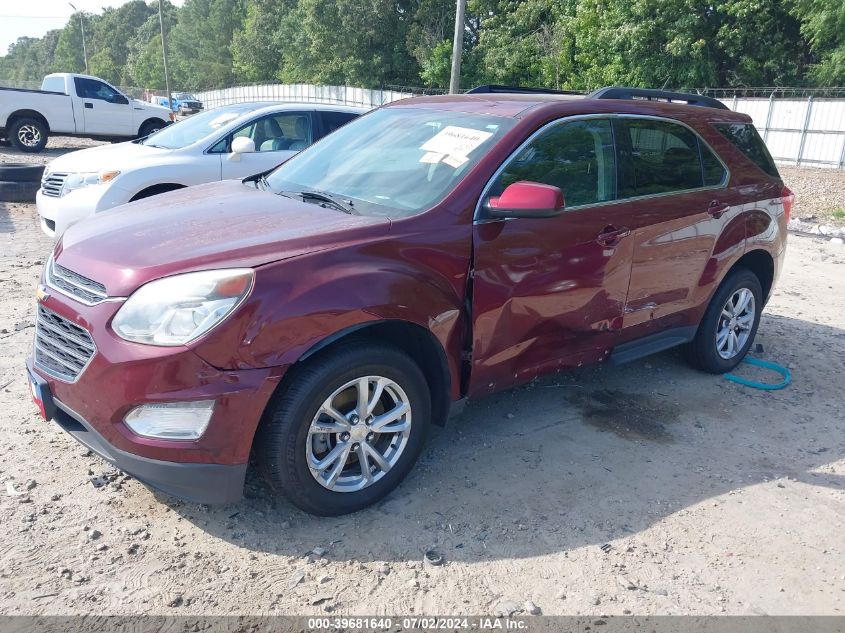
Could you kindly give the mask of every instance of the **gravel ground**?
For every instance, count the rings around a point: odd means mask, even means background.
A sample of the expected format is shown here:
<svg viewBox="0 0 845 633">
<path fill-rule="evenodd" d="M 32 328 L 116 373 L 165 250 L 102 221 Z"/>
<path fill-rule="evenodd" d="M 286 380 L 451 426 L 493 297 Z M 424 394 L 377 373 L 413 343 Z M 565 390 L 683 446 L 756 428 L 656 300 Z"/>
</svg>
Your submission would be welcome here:
<svg viewBox="0 0 845 633">
<path fill-rule="evenodd" d="M 234 506 L 210 507 L 180 502 L 154 493 L 112 469 L 53 425 L 39 420 L 28 395 L 22 365 L 32 343 L 33 291 L 51 243 L 38 229 L 34 205 L 0 203 L 0 426 L 0 614 L 488 614 L 532 611 L 547 614 L 845 614 L 845 415 L 845 247 L 805 237 L 791 237 L 784 273 L 760 325 L 761 357 L 781 362 L 793 372 L 793 386 L 778 392 L 755 391 L 687 368 L 675 350 L 620 367 L 593 367 L 473 402 L 444 429 L 433 431 L 416 470 L 396 492 L 375 507 L 350 516 L 328 519 L 311 517 L 272 496 L 261 482 L 250 476 L 246 500 Z M 423 551 L 433 547 L 444 555 L 444 566 L 424 566 Z"/>
<path fill-rule="evenodd" d="M 845 227 L 845 170 L 802 168 L 780 165 L 778 168 L 784 181 L 796 193 L 796 201 L 792 216 L 809 223 L 830 225 L 836 227 Z"/>
</svg>

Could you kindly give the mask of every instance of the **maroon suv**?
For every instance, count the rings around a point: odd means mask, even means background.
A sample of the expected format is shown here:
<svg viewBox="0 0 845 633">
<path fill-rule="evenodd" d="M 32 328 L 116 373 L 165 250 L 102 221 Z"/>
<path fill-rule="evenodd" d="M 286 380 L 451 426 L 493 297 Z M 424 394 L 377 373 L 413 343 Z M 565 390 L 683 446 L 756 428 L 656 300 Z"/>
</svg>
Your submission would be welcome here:
<svg viewBox="0 0 845 633">
<path fill-rule="evenodd" d="M 35 344 L 28 368 L 34 398 L 44 414 L 109 462 L 156 489 L 197 502 L 228 502 L 240 499 L 250 454 L 273 488 L 310 513 L 329 515 L 355 511 L 383 497 L 406 476 L 421 450 L 428 424 L 444 424 L 452 404 L 586 363 L 627 361 L 682 344 L 695 365 L 711 373 L 730 371 L 747 353 L 781 265 L 792 198 L 749 118 L 698 96 L 625 89 L 606 89 L 589 96 L 490 93 L 408 99 L 382 108 L 340 129 L 265 176 L 193 187 L 131 204 L 68 230 L 46 265 L 39 290 Z"/>
</svg>

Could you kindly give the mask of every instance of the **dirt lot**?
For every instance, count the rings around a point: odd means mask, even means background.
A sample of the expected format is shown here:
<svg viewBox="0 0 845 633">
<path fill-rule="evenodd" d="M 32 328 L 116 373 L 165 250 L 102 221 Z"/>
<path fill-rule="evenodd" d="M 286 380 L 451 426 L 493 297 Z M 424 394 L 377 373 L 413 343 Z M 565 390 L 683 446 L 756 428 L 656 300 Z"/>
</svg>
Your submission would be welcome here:
<svg viewBox="0 0 845 633">
<path fill-rule="evenodd" d="M 434 430 L 416 470 L 393 496 L 365 512 L 334 519 L 313 518 L 274 498 L 252 477 L 242 504 L 212 508 L 169 500 L 114 472 L 54 426 L 39 420 L 29 399 L 21 368 L 32 339 L 33 294 L 40 268 L 52 245 L 37 228 L 34 205 L 0 204 L 0 437 L 0 614 L 138 613 L 297 614 L 476 614 L 537 608 L 545 614 L 845 614 L 845 247 L 804 237 L 791 237 L 785 271 L 760 326 L 761 357 L 781 362 L 793 371 L 794 385 L 779 393 L 757 391 L 690 370 L 675 351 L 623 366 L 587 369 L 472 403 L 443 430 Z M 445 556 L 443 567 L 423 566 L 422 553 L 433 546 Z"/>
</svg>

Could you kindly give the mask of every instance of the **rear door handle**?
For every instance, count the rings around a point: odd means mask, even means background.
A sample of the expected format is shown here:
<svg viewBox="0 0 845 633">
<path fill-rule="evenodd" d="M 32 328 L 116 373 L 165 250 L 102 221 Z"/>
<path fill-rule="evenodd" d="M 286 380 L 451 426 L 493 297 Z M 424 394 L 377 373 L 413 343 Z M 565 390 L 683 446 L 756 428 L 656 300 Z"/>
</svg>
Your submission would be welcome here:
<svg viewBox="0 0 845 633">
<path fill-rule="evenodd" d="M 713 200 L 709 205 L 708 209 L 708 213 L 713 217 L 719 219 L 731 206 L 717 200 Z"/>
<path fill-rule="evenodd" d="M 597 243 L 603 246 L 614 246 L 623 238 L 630 235 L 630 229 L 626 228 L 617 228 L 611 225 L 604 228 L 596 238 Z"/>
<path fill-rule="evenodd" d="M 85 102 L 84 105 L 85 108 L 89 109 L 93 109 L 93 103 L 87 102 Z"/>
</svg>

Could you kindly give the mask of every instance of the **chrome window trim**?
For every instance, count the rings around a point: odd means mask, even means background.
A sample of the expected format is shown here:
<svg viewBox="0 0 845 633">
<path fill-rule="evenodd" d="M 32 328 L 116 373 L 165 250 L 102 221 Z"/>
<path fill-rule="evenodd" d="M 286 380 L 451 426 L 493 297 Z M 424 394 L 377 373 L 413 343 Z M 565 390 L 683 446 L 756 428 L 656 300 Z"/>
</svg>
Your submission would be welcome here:
<svg viewBox="0 0 845 633">
<path fill-rule="evenodd" d="M 693 133 L 699 142 L 715 156 L 726 172 L 722 180 L 718 185 L 710 185 L 689 189 L 623 198 L 569 207 L 565 207 L 563 214 L 573 211 L 663 197 L 713 190 L 726 189 L 731 177 L 730 169 L 720 156 L 695 129 L 682 121 L 666 117 L 625 113 L 595 113 L 597 114 L 575 115 L 558 118 L 545 124 L 536 130 L 515 149 L 502 163 L 485 185 L 475 207 L 473 218 L 473 224 L 511 220 L 516 218 L 482 218 L 483 202 L 487 197 L 492 186 L 517 155 L 537 137 L 549 129 L 572 121 L 596 119 L 640 119 L 661 121 L 680 125 Z M 615 161 L 618 175 L 618 151 L 614 131 L 614 149 Z M 617 195 L 619 186 L 617 181 Z M 701 157 L 699 152 L 699 162 Z"/>
</svg>

